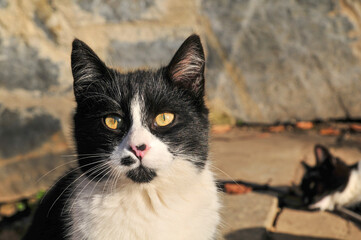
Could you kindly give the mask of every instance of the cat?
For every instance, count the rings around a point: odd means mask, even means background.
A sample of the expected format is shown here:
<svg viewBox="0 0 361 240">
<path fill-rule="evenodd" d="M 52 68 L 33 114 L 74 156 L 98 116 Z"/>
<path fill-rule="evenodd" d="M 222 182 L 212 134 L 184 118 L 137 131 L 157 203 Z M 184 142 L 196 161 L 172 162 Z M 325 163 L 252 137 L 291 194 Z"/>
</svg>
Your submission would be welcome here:
<svg viewBox="0 0 361 240">
<path fill-rule="evenodd" d="M 305 205 L 310 209 L 328 210 L 332 211 L 338 206 L 352 207 L 361 202 L 361 161 L 355 164 L 348 166 L 339 158 L 332 155 L 327 148 L 318 144 L 314 148 L 314 152 L 316 160 L 316 164 L 313 168 L 304 162 L 302 162 L 305 169 L 305 173 L 301 182 L 302 198 Z"/>
<path fill-rule="evenodd" d="M 74 135 L 78 157 L 78 168 L 74 168 L 58 181 L 52 189 L 47 193 L 36 211 L 33 221 L 24 239 L 142 239 L 173 239 L 215 239 L 220 220 L 218 192 L 208 158 L 208 139 L 209 129 L 208 110 L 205 104 L 205 80 L 204 75 L 205 61 L 203 49 L 199 36 L 193 34 L 184 41 L 167 66 L 154 70 L 137 70 L 126 73 L 122 73 L 106 66 L 89 46 L 76 38 L 72 43 L 71 64 L 74 81 L 74 93 L 77 105 L 74 117 Z"/>
</svg>

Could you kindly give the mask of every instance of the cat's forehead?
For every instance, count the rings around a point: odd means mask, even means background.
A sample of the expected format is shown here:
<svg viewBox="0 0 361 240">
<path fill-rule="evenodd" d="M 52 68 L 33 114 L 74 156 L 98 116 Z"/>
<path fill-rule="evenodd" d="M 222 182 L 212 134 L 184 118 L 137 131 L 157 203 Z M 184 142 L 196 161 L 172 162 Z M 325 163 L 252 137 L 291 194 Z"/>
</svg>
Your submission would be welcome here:
<svg viewBox="0 0 361 240">
<path fill-rule="evenodd" d="M 147 108 L 146 110 L 153 111 L 154 109 L 165 108 L 179 109 L 187 107 L 192 107 L 190 103 L 194 100 L 191 95 L 185 93 L 185 91 L 175 86 L 167 79 L 162 70 L 154 71 L 148 70 L 150 71 L 137 71 L 125 74 L 122 74 L 116 79 L 120 94 L 118 101 L 122 102 L 129 105 L 136 98 Z"/>
<path fill-rule="evenodd" d="M 125 87 L 131 91 L 131 93 L 135 94 L 136 93 L 143 92 L 146 90 L 151 90 L 148 88 L 151 88 L 157 85 L 161 86 L 165 85 L 165 80 L 162 71 L 142 70 L 136 70 L 138 71 L 134 71 L 126 73 L 118 74 L 116 81 L 124 87 Z"/>
</svg>

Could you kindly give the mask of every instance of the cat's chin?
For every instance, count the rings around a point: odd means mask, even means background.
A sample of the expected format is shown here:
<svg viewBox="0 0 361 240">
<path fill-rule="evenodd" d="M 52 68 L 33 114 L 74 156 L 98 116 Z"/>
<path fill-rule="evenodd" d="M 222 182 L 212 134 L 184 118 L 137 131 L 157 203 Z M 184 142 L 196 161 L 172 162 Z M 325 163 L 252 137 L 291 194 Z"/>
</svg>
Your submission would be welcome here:
<svg viewBox="0 0 361 240">
<path fill-rule="evenodd" d="M 142 165 L 140 165 L 140 166 L 127 172 L 127 177 L 136 183 L 148 183 L 152 181 L 157 175 L 155 171 Z"/>
</svg>

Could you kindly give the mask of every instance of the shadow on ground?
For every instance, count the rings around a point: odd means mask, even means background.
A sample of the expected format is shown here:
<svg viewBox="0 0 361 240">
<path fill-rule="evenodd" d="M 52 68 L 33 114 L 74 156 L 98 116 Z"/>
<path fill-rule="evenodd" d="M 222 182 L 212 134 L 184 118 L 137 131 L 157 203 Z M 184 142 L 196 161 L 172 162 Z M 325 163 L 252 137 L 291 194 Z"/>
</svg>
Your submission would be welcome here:
<svg viewBox="0 0 361 240">
<path fill-rule="evenodd" d="M 242 239 L 253 240 L 334 240 L 336 239 L 330 238 L 322 238 L 306 236 L 302 236 L 289 234 L 281 233 L 272 233 L 268 232 L 263 228 L 245 228 L 247 229 L 243 229 L 232 232 L 228 234 L 224 237 L 226 240 L 238 240 Z"/>
</svg>

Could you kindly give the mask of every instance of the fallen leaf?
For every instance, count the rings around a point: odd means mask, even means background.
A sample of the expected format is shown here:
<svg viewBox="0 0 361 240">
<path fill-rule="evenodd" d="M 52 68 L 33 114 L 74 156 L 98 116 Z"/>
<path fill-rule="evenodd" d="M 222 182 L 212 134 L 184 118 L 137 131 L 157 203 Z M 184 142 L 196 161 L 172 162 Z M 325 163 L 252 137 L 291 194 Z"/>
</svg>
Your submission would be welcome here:
<svg viewBox="0 0 361 240">
<path fill-rule="evenodd" d="M 297 122 L 296 125 L 297 128 L 305 130 L 308 130 L 313 128 L 313 123 L 309 121 L 300 121 L 302 122 Z"/>
<path fill-rule="evenodd" d="M 228 183 L 227 182 L 224 186 L 226 193 L 231 194 L 244 194 L 252 191 L 252 188 L 246 186 L 242 184 Z"/>
<path fill-rule="evenodd" d="M 15 204 L 4 204 L 0 206 L 0 215 L 3 216 L 10 217 L 14 215 L 17 211 L 16 206 Z"/>
<path fill-rule="evenodd" d="M 330 128 L 325 128 L 320 130 L 320 134 L 322 135 L 329 136 L 335 136 L 340 135 L 341 131 L 338 129 L 334 129 L 336 128 L 328 127 Z"/>
<path fill-rule="evenodd" d="M 275 133 L 277 133 L 285 131 L 285 126 L 283 125 L 279 125 L 277 126 L 272 126 L 268 128 L 269 131 Z"/>
<path fill-rule="evenodd" d="M 212 126 L 212 133 L 217 134 L 225 133 L 231 130 L 232 129 L 231 125 L 216 125 Z"/>
</svg>

